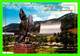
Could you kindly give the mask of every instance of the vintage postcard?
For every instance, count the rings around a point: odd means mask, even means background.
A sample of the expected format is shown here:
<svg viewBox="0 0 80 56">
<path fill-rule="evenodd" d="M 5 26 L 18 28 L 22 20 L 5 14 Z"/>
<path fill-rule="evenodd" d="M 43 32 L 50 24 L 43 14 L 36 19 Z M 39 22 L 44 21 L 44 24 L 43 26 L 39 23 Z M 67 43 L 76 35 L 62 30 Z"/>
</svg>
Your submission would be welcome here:
<svg viewBox="0 0 80 56">
<path fill-rule="evenodd" d="M 78 50 L 77 43 L 78 38 L 77 35 L 77 8 L 78 10 L 77 5 L 77 3 L 3 3 L 3 53 L 13 53 L 11 54 L 20 53 L 48 53 L 52 54 L 53 53 L 77 53 L 77 48 Z"/>
</svg>

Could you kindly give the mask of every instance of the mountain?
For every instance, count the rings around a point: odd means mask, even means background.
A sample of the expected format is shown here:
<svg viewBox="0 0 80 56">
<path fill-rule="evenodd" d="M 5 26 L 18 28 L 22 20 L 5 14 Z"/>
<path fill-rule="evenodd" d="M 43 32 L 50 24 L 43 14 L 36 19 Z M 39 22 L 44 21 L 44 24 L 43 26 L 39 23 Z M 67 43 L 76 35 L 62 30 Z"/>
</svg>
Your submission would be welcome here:
<svg viewBox="0 0 80 56">
<path fill-rule="evenodd" d="M 43 23 L 48 23 L 61 22 L 61 29 L 64 30 L 70 29 L 77 28 L 77 14 L 73 13 L 69 13 L 64 15 L 59 18 L 52 19 L 44 21 L 38 21 L 34 22 L 34 26 L 32 30 L 30 31 L 35 32 L 39 32 L 40 28 L 40 24 Z M 3 33 L 4 31 L 11 32 L 19 33 L 19 23 L 13 23 L 8 25 L 4 27 L 3 28 Z M 5 29 L 6 27 L 6 31 Z"/>
<path fill-rule="evenodd" d="M 8 25 L 3 27 L 3 32 L 6 32 L 4 31 L 9 32 L 14 32 L 18 33 L 19 31 L 19 23 L 12 23 Z"/>
<path fill-rule="evenodd" d="M 70 14 L 67 14 L 63 16 L 60 18 L 61 24 L 61 28 L 62 30 L 66 30 L 70 29 L 77 28 L 77 14 L 73 13 L 68 13 Z"/>
</svg>

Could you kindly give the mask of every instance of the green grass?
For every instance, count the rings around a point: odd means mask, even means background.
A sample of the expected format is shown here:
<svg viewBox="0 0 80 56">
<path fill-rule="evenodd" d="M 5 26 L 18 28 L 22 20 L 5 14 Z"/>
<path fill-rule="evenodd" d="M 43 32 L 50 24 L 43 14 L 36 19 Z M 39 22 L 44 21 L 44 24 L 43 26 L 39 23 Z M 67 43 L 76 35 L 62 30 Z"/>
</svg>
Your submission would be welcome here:
<svg viewBox="0 0 80 56">
<path fill-rule="evenodd" d="M 59 48 L 44 48 L 47 49 L 61 49 Z"/>
</svg>

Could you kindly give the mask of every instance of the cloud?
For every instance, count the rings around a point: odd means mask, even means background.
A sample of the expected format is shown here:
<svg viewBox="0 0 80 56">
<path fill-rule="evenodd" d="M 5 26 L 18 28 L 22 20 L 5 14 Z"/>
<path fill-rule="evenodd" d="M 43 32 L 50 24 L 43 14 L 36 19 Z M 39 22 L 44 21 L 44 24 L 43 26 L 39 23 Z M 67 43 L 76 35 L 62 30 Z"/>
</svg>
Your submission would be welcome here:
<svg viewBox="0 0 80 56">
<path fill-rule="evenodd" d="M 10 9 L 14 9 L 18 10 L 22 7 L 28 7 L 26 8 L 32 7 L 37 10 L 41 7 L 40 5 L 42 4 L 34 3 L 3 3 L 3 7 L 5 7 L 6 4 L 6 8 Z M 36 6 L 37 5 L 39 6 Z"/>
<path fill-rule="evenodd" d="M 44 5 L 39 6 L 38 3 L 7 3 L 3 3 L 3 7 L 5 7 L 6 4 L 9 4 L 10 6 L 7 6 L 6 8 L 11 9 L 19 10 L 20 8 L 24 8 L 23 9 L 25 12 L 26 16 L 30 15 L 28 14 L 32 14 L 33 16 L 33 21 L 40 21 L 47 20 L 55 18 L 58 18 L 68 13 L 70 13 L 70 11 L 43 11 L 47 8 L 45 7 L 44 6 Z M 73 11 L 72 12 L 74 13 L 74 7 L 73 6 L 69 6 L 69 5 L 68 6 L 64 6 L 64 4 L 70 4 L 75 4 L 76 8 L 76 14 L 77 12 L 77 3 L 62 3 L 58 5 L 63 5 L 63 8 L 59 8 L 63 10 L 64 9 L 72 9 Z M 20 6 L 21 4 L 26 5 L 24 6 Z M 59 9 L 55 7 L 55 8 L 52 9 Z M 33 5 L 36 4 L 38 6 Z M 15 6 L 11 6 L 11 5 L 13 5 Z M 50 5 L 48 4 L 47 4 L 46 5 Z M 20 23 L 19 21 L 18 23 Z M 53 2 L 53 4 L 54 4 L 54 3 Z M 17 4 L 17 5 L 16 6 L 16 4 Z M 28 5 L 30 6 L 27 6 Z M 35 10 L 34 11 L 34 9 L 35 9 Z"/>
<path fill-rule="evenodd" d="M 47 16 L 48 21 L 50 19 L 58 18 L 68 13 L 70 13 L 70 11 L 64 11 L 66 12 L 62 11 L 53 11 L 55 12 L 51 12 L 49 16 Z"/>
<path fill-rule="evenodd" d="M 69 7 L 71 11 L 72 9 L 73 11 L 71 12 L 76 13 L 77 13 L 77 11 L 78 7 L 77 9 L 77 3 L 63 3 L 61 4 L 63 7 Z M 65 5 L 66 5 L 67 6 L 65 6 Z M 74 6 L 75 6 L 75 7 L 74 8 Z"/>
<path fill-rule="evenodd" d="M 3 27 L 5 26 L 4 24 Z"/>
<path fill-rule="evenodd" d="M 36 10 L 40 12 L 37 12 L 40 13 L 42 11 L 46 9 L 43 4 L 37 3 L 3 3 L 3 7 L 5 7 L 5 5 L 10 5 L 5 8 L 11 9 L 15 9 L 18 10 L 22 7 L 26 7 L 28 8 L 32 7 Z M 61 3 L 62 6 L 64 7 L 68 7 L 73 10 L 73 12 L 77 13 L 77 3 Z M 76 9 L 76 11 L 75 11 L 73 6 L 70 6 L 71 5 L 75 5 Z M 66 5 L 67 5 L 69 6 L 65 6 Z M 59 4 L 59 5 L 60 5 L 61 4 Z M 22 5 L 23 5 L 24 6 L 22 6 Z M 36 5 L 37 5 L 37 6 L 36 7 Z"/>
<path fill-rule="evenodd" d="M 66 14 L 71 12 L 71 11 L 55 11 L 51 12 L 53 11 L 49 11 L 47 12 L 43 10 L 46 8 L 42 7 L 41 7 L 37 6 L 39 7 L 34 7 L 38 12 L 37 13 L 43 16 L 45 17 L 41 17 L 39 17 L 43 19 L 50 20 L 48 19 L 58 18 Z M 73 10 L 72 12 L 75 13 L 74 12 L 74 8 L 73 6 L 65 6 L 63 5 L 65 4 L 75 4 L 77 7 L 76 3 L 65 3 L 60 4 L 64 6 L 63 7 L 62 10 L 67 10 L 65 9 L 69 10 Z M 77 9 L 76 8 L 76 10 L 77 10 Z M 76 11 L 76 13 L 77 13 L 77 12 Z M 46 16 L 44 16 L 44 15 L 45 15 Z"/>
<path fill-rule="evenodd" d="M 3 7 L 7 6 L 6 7 L 6 8 L 11 9 L 19 10 L 21 7 L 22 6 L 19 6 L 14 3 L 3 3 Z"/>
<path fill-rule="evenodd" d="M 71 12 L 72 11 L 52 11 L 54 12 L 49 12 L 50 15 L 46 18 L 49 19 L 58 18 L 66 14 Z M 75 13 L 77 13 L 77 3 L 63 3 L 61 4 L 63 7 L 62 10 L 67 10 L 65 9 L 69 10 L 73 10 L 72 12 Z M 75 5 L 76 9 L 76 11 L 74 11 L 74 10 L 74 6 L 69 6 L 71 5 Z M 64 6 L 66 4 L 68 6 Z"/>
<path fill-rule="evenodd" d="M 33 21 L 42 21 L 42 18 L 38 17 L 37 15 L 33 15 Z"/>
<path fill-rule="evenodd" d="M 19 23 L 21 22 L 16 22 Z"/>
<path fill-rule="evenodd" d="M 47 18 L 50 19 L 56 18 L 58 17 L 52 14 Z"/>
<path fill-rule="evenodd" d="M 3 7 L 5 7 L 6 4 L 6 8 L 10 9 L 14 9 L 18 10 L 22 7 L 24 7 L 28 5 L 31 5 L 31 3 L 3 3 Z"/>
</svg>

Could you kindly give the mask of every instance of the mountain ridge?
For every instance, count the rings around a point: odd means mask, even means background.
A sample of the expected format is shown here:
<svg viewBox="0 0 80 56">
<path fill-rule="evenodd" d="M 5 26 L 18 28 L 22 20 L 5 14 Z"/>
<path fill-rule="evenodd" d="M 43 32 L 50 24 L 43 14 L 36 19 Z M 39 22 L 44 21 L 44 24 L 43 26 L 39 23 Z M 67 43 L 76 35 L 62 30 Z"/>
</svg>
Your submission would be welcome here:
<svg viewBox="0 0 80 56">
<path fill-rule="evenodd" d="M 40 28 L 40 24 L 43 23 L 51 23 L 58 22 L 62 22 L 61 25 L 61 29 L 64 30 L 68 28 L 73 28 L 72 24 L 73 26 L 74 24 L 77 25 L 77 14 L 73 13 L 69 13 L 67 14 L 66 14 L 58 18 L 48 20 L 42 21 L 36 21 L 34 22 L 34 26 L 32 30 L 33 32 L 36 31 L 34 32 L 39 32 Z M 8 25 L 7 24 L 4 28 L 3 26 L 3 32 L 5 32 L 5 27 L 7 32 L 12 32 L 19 33 L 19 23 L 12 23 Z M 68 24 L 69 26 L 65 28 L 65 26 L 67 26 Z M 72 23 L 74 19 L 74 21 L 76 22 Z M 70 23 L 70 21 L 71 21 L 71 22 Z M 77 26 L 76 25 L 76 27 L 77 27 Z"/>
</svg>

